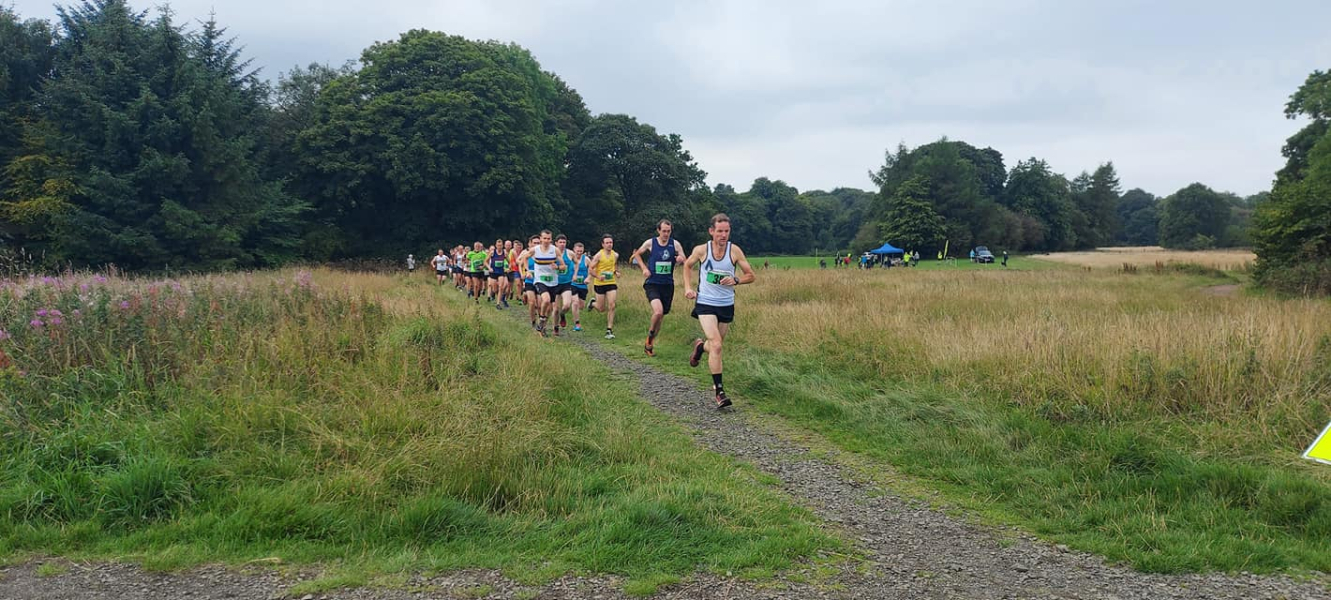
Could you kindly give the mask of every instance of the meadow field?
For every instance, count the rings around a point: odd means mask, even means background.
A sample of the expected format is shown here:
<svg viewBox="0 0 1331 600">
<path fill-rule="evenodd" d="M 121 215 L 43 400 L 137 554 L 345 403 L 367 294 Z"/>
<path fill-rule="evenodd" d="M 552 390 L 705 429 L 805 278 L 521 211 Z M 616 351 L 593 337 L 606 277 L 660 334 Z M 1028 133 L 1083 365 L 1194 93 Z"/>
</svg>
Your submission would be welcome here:
<svg viewBox="0 0 1331 600">
<path fill-rule="evenodd" d="M 816 431 L 833 445 L 872 460 L 882 472 L 906 477 L 968 511 L 1151 571 L 1331 569 L 1331 468 L 1299 459 L 1303 450 L 1331 417 L 1331 304 L 1323 300 L 1283 300 L 1249 294 L 1208 294 L 1217 279 L 1172 271 L 1127 273 L 1096 269 L 986 270 L 762 270 L 756 285 L 739 287 L 737 315 L 726 349 L 726 388 L 742 409 L 760 412 L 797 429 Z M 705 370 L 686 367 L 689 342 L 700 333 L 678 285 L 675 313 L 668 317 L 652 363 L 709 383 Z M 642 334 L 623 334 L 648 316 L 641 293 L 631 280 L 622 286 L 619 350 L 641 358 Z"/>
<path fill-rule="evenodd" d="M 209 562 L 320 562 L 337 571 L 329 586 L 365 583 L 382 573 L 495 567 L 523 580 L 549 579 L 570 572 L 620 573 L 629 577 L 628 590 L 644 592 L 697 571 L 772 573 L 841 543 L 825 534 L 806 511 L 789 506 L 752 468 L 703 451 L 666 418 L 635 399 L 633 388 L 590 361 L 552 353 L 509 321 L 493 322 L 426 279 L 291 270 L 176 280 L 138 280 L 89 274 L 7 280 L 0 287 L 0 559 L 10 561 L 33 555 L 128 559 L 159 569 Z"/>
<path fill-rule="evenodd" d="M 335 565 L 330 586 L 371 582 L 384 573 L 488 566 L 531 580 L 568 573 L 624 573 L 632 591 L 647 592 L 699 570 L 764 577 L 845 547 L 805 510 L 794 507 L 755 468 L 703 451 L 672 421 L 637 398 L 633 386 L 560 339 L 540 339 L 511 314 L 474 306 L 430 277 L 287 270 L 178 280 L 138 280 L 87 274 L 5 281 L 0 292 L 0 556 L 12 561 L 36 554 L 131 559 L 156 567 L 271 559 Z M 726 384 L 740 413 L 856 457 L 857 466 L 892 490 L 928 497 L 972 518 L 1009 525 L 1149 571 L 1331 571 L 1331 469 L 1298 457 L 1331 415 L 1331 302 L 1206 293 L 1217 278 L 1175 271 L 1087 269 L 1050 268 L 768 269 L 738 291 L 737 321 L 727 342 Z M 691 340 L 699 333 L 680 286 L 653 359 L 641 354 L 648 316 L 638 274 L 626 268 L 615 341 L 600 340 L 601 315 L 585 316 L 583 336 L 706 385 L 708 376 L 686 365 Z"/>
<path fill-rule="evenodd" d="M 1228 249 L 1197 251 L 1170 250 L 1155 246 L 1144 247 L 1110 247 L 1080 252 L 1068 252 L 1032 255 L 1032 258 L 1086 267 L 1122 269 L 1126 265 L 1142 268 L 1154 268 L 1158 265 L 1189 264 L 1225 271 L 1245 271 L 1251 268 L 1257 256 L 1249 249 Z"/>
</svg>

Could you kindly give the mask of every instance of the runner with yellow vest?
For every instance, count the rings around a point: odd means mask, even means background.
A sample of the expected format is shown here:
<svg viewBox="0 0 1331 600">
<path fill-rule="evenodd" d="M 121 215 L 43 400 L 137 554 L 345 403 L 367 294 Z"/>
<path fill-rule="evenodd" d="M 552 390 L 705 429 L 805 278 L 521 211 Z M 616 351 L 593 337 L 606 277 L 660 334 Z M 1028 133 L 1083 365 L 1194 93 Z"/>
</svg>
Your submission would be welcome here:
<svg viewBox="0 0 1331 600">
<path fill-rule="evenodd" d="M 615 308 L 617 299 L 618 253 L 613 250 L 614 239 L 610 234 L 606 233 L 602 238 L 601 249 L 590 260 L 590 277 L 595 295 L 594 303 L 588 308 L 607 314 L 607 324 L 605 338 L 609 340 L 615 339 L 613 331 L 615 315 Z"/>
</svg>

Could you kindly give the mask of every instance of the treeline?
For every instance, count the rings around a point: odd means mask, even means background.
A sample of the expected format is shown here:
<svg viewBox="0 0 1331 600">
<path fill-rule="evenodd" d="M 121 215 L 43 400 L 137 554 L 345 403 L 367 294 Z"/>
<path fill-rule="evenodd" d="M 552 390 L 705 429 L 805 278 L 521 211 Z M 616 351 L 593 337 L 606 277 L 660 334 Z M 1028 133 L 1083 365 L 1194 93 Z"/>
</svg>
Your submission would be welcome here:
<svg viewBox="0 0 1331 600">
<path fill-rule="evenodd" d="M 1314 119 L 1285 149 L 1290 161 L 1273 194 L 1242 198 L 1194 184 L 1161 199 L 1137 188 L 1124 192 L 1111 162 L 1069 179 L 1034 157 L 1008 168 L 999 151 L 945 139 L 912 149 L 898 147 L 871 176 L 875 192 L 846 188 L 802 192 L 779 180 L 759 178 L 743 193 L 728 185 L 706 186 L 706 175 L 675 134 L 664 134 L 626 114 L 591 115 L 579 94 L 519 46 L 416 30 L 365 49 L 356 64 L 296 68 L 271 83 L 261 80 L 223 28 L 211 20 L 192 30 L 175 23 L 169 10 L 135 11 L 123 0 L 91 0 L 59 9 L 56 21 L 23 20 L 9 8 L 0 11 L 0 254 L 21 248 L 50 265 L 223 269 L 271 266 L 295 259 L 320 261 L 362 257 L 396 257 L 462 242 L 521 237 L 546 226 L 588 242 L 607 232 L 631 245 L 648 236 L 657 220 L 668 217 L 685 243 L 700 241 L 706 219 L 717 210 L 732 214 L 736 237 L 754 254 L 860 251 L 887 241 L 931 254 L 947 243 L 958 252 L 977 244 L 1016 251 L 1057 251 L 1120 244 L 1197 248 L 1258 244 L 1266 282 L 1279 270 L 1325 254 L 1322 246 L 1307 244 L 1303 229 L 1277 231 L 1284 219 L 1323 200 L 1326 126 L 1325 76 L 1315 76 L 1291 102 L 1289 114 Z M 1247 233 L 1255 209 L 1267 225 L 1255 241 Z"/>
<path fill-rule="evenodd" d="M 1000 152 L 992 148 L 980 149 L 964 142 L 945 139 L 913 149 L 902 146 L 886 155 L 884 166 L 870 176 L 880 189 L 852 245 L 858 250 L 884 238 L 899 246 L 935 253 L 946 244 L 960 250 L 980 244 L 1015 251 L 1068 251 L 1114 245 L 1161 245 L 1172 248 L 1191 249 L 1250 245 L 1247 229 L 1255 205 L 1267 195 L 1260 194 L 1245 198 L 1195 183 L 1161 199 L 1139 188 L 1123 192 L 1112 162 L 1070 179 L 1053 171 L 1046 161 L 1036 158 L 1019 161 L 1009 171 Z"/>
</svg>

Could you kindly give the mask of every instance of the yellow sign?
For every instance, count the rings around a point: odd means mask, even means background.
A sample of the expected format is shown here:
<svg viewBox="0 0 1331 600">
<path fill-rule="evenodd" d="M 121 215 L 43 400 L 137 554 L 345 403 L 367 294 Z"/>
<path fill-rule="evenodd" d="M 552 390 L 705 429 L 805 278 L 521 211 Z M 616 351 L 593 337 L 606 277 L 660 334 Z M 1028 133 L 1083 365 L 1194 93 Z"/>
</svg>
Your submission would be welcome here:
<svg viewBox="0 0 1331 600">
<path fill-rule="evenodd" d="M 1306 451 L 1303 456 L 1308 459 L 1327 464 L 1331 464 L 1331 424 L 1329 424 Z"/>
</svg>

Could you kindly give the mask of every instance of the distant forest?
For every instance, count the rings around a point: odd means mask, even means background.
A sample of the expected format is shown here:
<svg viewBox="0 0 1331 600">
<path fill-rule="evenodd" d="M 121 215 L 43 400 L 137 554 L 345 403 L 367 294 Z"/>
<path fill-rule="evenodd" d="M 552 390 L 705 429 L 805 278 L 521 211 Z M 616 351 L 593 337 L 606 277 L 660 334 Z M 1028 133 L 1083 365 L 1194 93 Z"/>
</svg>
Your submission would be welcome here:
<svg viewBox="0 0 1331 600">
<path fill-rule="evenodd" d="M 1254 245 L 1259 253 L 1259 280 L 1294 291 L 1327 290 L 1331 175 L 1329 75 L 1317 71 L 1291 99 L 1286 114 L 1313 122 L 1290 139 L 1273 191 L 1243 198 L 1195 183 L 1163 197 L 1123 186 L 1109 161 L 1069 179 L 1035 156 L 1008 165 L 1000 151 L 945 138 L 916 148 L 896 147 L 869 174 L 877 189 L 798 190 L 778 179 L 759 177 L 742 193 L 729 184 L 707 187 L 706 174 L 676 134 L 665 134 L 627 114 L 590 114 L 581 96 L 519 45 L 474 40 L 418 29 L 365 49 L 355 64 L 294 68 L 271 83 L 262 79 L 220 24 L 211 20 L 192 30 L 175 22 L 169 11 L 137 11 L 122 0 L 96 0 L 63 6 L 54 22 L 22 18 L 10 8 L 0 11 L 0 253 L 21 251 L 48 268 L 114 265 L 131 270 L 257 268 L 293 261 L 405 256 L 463 242 L 521 237 L 546 227 L 586 241 L 608 232 L 630 244 L 649 236 L 656 220 L 672 219 L 683 242 L 697 242 L 713 212 L 730 213 L 735 235 L 752 255 L 859 252 L 886 240 L 930 256 L 946 243 L 958 251 L 977 244 L 1017 252 L 1058 251 L 1127 244 L 1191 249 Z"/>
</svg>

